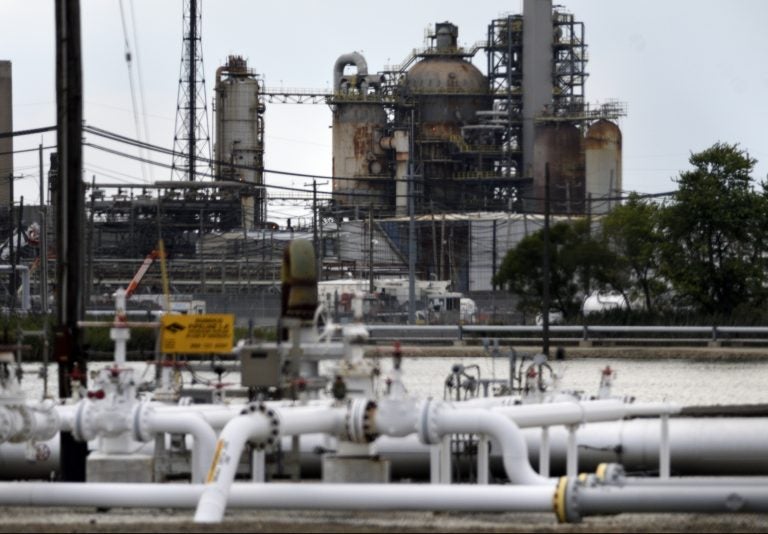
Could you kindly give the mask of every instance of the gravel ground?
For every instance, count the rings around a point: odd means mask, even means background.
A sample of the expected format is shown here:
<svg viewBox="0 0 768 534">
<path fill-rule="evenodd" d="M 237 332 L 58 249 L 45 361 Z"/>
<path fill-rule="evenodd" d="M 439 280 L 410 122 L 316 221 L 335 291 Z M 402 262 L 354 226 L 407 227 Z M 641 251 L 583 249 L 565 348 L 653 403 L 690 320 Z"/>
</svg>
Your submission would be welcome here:
<svg viewBox="0 0 768 534">
<path fill-rule="evenodd" d="M 465 514 L 418 512 L 313 512 L 291 511 L 229 511 L 223 523 L 214 525 L 198 525 L 191 522 L 192 510 L 115 509 L 100 513 L 92 509 L 34 508 L 11 507 L 3 509 L 0 515 L 0 532 L 181 532 L 185 533 L 214 532 L 462 532 L 470 533 L 516 532 L 768 532 L 768 515 L 719 515 L 715 516 L 682 514 L 662 515 L 644 515 L 624 514 L 616 516 L 587 518 L 582 523 L 573 525 L 559 525 L 551 514 Z"/>
<path fill-rule="evenodd" d="M 624 346 L 598 346 L 593 347 L 564 347 L 566 359 L 596 358 L 637 360 L 674 359 L 701 361 L 768 361 L 768 348 L 742 347 L 684 347 Z M 419 346 L 410 345 L 401 347 L 403 357 L 481 357 L 487 354 L 482 346 L 468 345 Z M 365 354 L 369 357 L 392 357 L 392 347 L 386 345 L 368 346 Z M 515 350 L 520 354 L 533 354 L 541 349 L 535 346 L 515 346 Z M 555 356 L 554 344 L 550 353 L 552 360 Z M 502 352 L 508 351 L 508 346 L 502 346 Z"/>
</svg>

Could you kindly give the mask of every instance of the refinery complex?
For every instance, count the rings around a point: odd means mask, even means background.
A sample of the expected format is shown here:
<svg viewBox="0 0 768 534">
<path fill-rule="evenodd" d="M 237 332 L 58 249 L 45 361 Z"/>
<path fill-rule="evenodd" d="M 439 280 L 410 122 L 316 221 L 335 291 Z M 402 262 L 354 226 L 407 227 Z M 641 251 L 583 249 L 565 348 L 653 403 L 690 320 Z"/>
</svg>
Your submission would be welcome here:
<svg viewBox="0 0 768 534">
<path fill-rule="evenodd" d="M 542 225 L 546 173 L 550 181 L 550 210 L 554 218 L 606 213 L 622 190 L 620 119 L 626 108 L 617 101 L 590 104 L 585 93 L 587 62 L 585 27 L 576 16 L 546 0 L 524 1 L 522 12 L 488 20 L 487 35 L 465 36 L 476 43 L 468 49 L 457 45 L 461 21 L 437 22 L 429 30 L 423 48 L 414 49 L 400 65 L 371 66 L 360 52 L 341 50 L 327 61 L 333 80 L 332 91 L 282 90 L 266 87 L 257 65 L 235 54 L 216 69 L 211 106 L 200 86 L 204 77 L 200 47 L 202 19 L 197 2 L 184 2 L 184 40 L 175 131 L 170 179 L 142 185 L 114 184 L 96 177 L 86 183 L 82 238 L 87 250 L 85 301 L 90 304 L 128 284 L 145 258 L 150 257 L 162 236 L 168 256 L 168 274 L 173 294 L 207 300 L 215 311 L 218 301 L 235 307 L 240 296 L 261 295 L 264 303 L 276 294 L 282 250 L 289 239 L 302 236 L 314 241 L 320 280 L 406 278 L 412 271 L 417 280 L 448 280 L 451 290 L 483 297 L 493 290 L 492 278 L 508 249 Z M 267 107 L 292 102 L 329 106 L 332 117 L 332 189 L 301 194 L 311 222 L 279 224 L 270 219 L 270 204 L 298 193 L 265 186 L 264 160 Z M 22 233 L 25 242 L 9 243 L 31 271 L 31 304 L 38 294 L 39 247 L 25 246 L 29 225 L 42 224 L 37 207 L 24 206 L 21 220 L 8 209 L 9 182 L 0 189 L 0 208 L 8 236 Z M 0 130 L 11 131 L 11 65 L 0 61 Z M 51 199 L 46 225 L 50 236 L 56 211 L 57 153 L 45 155 L 50 167 L 46 197 Z M 87 125 L 84 129 L 96 145 L 108 141 L 136 146 L 137 141 Z M 0 175 L 13 173 L 12 138 L 0 139 Z M 161 292 L 160 268 L 152 265 L 136 294 Z"/>
</svg>

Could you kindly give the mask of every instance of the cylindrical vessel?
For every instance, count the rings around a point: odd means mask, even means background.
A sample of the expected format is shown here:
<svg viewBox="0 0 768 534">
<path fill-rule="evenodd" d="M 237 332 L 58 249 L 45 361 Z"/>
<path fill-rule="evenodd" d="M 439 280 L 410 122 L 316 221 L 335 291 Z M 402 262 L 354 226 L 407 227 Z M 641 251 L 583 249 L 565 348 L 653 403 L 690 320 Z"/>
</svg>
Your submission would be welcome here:
<svg viewBox="0 0 768 534">
<path fill-rule="evenodd" d="M 546 175 L 546 167 L 548 163 L 550 179 L 550 213 L 582 213 L 584 209 L 584 155 L 582 149 L 582 138 L 580 130 L 573 124 L 564 122 L 538 123 L 535 129 L 534 164 L 534 195 L 537 212 L 544 212 L 544 206 Z"/>
<path fill-rule="evenodd" d="M 379 209 L 389 205 L 393 187 L 389 166 L 386 160 L 385 153 L 379 142 L 384 135 L 387 124 L 387 116 L 378 96 L 379 82 L 375 76 L 369 76 L 365 59 L 358 51 L 338 57 L 334 67 L 334 84 L 332 136 L 333 170 L 333 185 L 334 199 L 342 206 L 375 206 Z M 355 74 L 345 74 L 344 69 L 348 66 L 355 66 Z"/>
<path fill-rule="evenodd" d="M 261 81 L 255 72 L 248 68 L 246 60 L 238 56 L 230 56 L 226 64 L 218 69 L 216 75 L 215 100 L 216 121 L 215 166 L 215 174 L 218 179 L 238 181 L 256 185 L 263 185 L 264 125 L 264 115 L 265 107 L 261 94 Z M 243 224 L 249 228 L 254 228 L 265 220 L 264 203 L 265 196 L 262 189 L 255 189 L 242 194 L 242 207 L 244 211 Z"/>
<path fill-rule="evenodd" d="M 607 120 L 601 119 L 590 126 L 584 140 L 584 145 L 586 168 L 586 195 L 591 195 L 592 203 L 591 212 L 599 214 L 608 212 L 618 203 L 611 198 L 619 196 L 622 188 L 622 136 L 619 127 L 614 123 Z"/>
<path fill-rule="evenodd" d="M 437 48 L 431 50 L 406 73 L 405 88 L 415 99 L 417 123 L 414 144 L 417 160 L 421 161 L 425 178 L 422 192 L 417 191 L 417 204 L 429 202 L 449 210 L 461 207 L 467 200 L 466 193 L 472 189 L 472 183 L 460 183 L 452 184 L 445 180 L 457 180 L 467 168 L 477 168 L 476 155 L 460 134 L 462 126 L 477 123 L 477 111 L 491 109 L 487 78 L 472 64 L 456 53 L 456 48 L 441 49 Z M 408 122 L 408 117 L 401 117 L 402 122 Z"/>
</svg>

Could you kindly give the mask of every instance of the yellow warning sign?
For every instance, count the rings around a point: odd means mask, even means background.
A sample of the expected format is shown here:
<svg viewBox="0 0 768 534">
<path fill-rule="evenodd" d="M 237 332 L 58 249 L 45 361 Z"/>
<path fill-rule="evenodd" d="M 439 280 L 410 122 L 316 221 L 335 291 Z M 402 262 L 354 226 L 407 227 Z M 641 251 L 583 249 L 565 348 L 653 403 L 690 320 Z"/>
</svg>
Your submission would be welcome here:
<svg viewBox="0 0 768 534">
<path fill-rule="evenodd" d="M 168 314 L 161 317 L 161 351 L 167 353 L 230 353 L 233 347 L 234 327 L 234 314 L 206 314 L 192 315 Z"/>
</svg>

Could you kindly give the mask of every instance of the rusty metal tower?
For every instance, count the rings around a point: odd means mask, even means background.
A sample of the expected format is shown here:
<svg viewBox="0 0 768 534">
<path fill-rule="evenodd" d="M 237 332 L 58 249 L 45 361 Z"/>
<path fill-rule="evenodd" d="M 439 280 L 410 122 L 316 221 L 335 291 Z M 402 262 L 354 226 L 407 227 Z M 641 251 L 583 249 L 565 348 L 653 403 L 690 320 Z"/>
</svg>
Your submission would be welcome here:
<svg viewBox="0 0 768 534">
<path fill-rule="evenodd" d="M 211 153 L 202 52 L 201 29 L 202 21 L 201 0 L 183 0 L 183 25 L 182 52 L 177 102 L 176 122 L 175 127 L 172 179 L 195 181 L 201 162 L 198 157 L 210 161 Z"/>
</svg>

